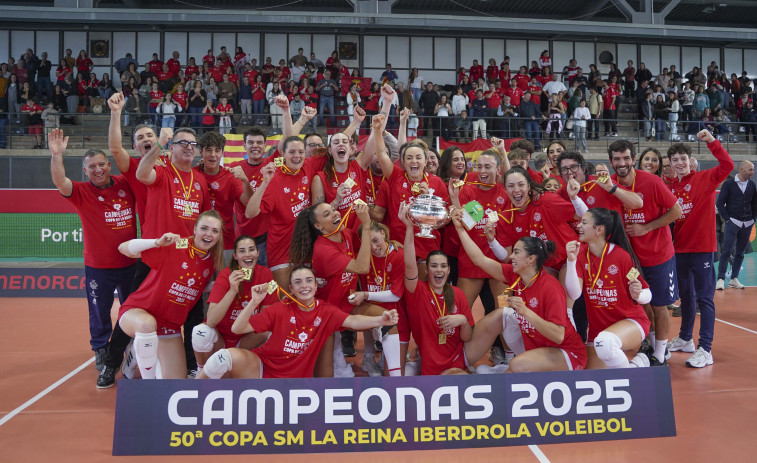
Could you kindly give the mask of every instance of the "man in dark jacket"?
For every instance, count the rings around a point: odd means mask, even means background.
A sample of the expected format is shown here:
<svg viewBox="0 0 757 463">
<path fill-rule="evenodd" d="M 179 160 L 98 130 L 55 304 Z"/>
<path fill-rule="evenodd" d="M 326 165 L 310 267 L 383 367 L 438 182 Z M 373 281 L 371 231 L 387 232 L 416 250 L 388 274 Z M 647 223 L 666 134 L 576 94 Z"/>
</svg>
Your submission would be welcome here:
<svg viewBox="0 0 757 463">
<path fill-rule="evenodd" d="M 738 281 L 738 277 L 749 240 L 752 228 L 757 218 L 757 196 L 755 182 L 750 179 L 754 174 L 754 166 L 752 162 L 745 160 L 740 163 L 738 173 L 735 178 L 729 178 L 723 183 L 716 203 L 717 209 L 724 222 L 724 236 L 721 248 L 721 253 L 715 290 L 723 290 L 725 286 L 725 277 L 730 257 L 733 253 L 733 261 L 731 271 L 731 278 L 728 285 L 729 288 L 743 289 L 744 285 Z"/>
<path fill-rule="evenodd" d="M 435 114 L 435 108 L 440 99 L 438 92 L 434 91 L 432 82 L 428 82 L 426 85 L 426 90 L 423 91 L 419 99 L 418 104 L 423 116 L 422 124 L 425 131 L 425 136 L 433 139 L 433 118 Z"/>
<path fill-rule="evenodd" d="M 546 119 L 542 113 L 538 105 L 531 101 L 531 93 L 524 93 L 519 109 L 519 117 L 523 118 L 525 133 L 525 138 L 531 141 L 534 145 L 535 150 L 540 150 L 540 129 L 539 125 L 542 119 Z"/>
</svg>

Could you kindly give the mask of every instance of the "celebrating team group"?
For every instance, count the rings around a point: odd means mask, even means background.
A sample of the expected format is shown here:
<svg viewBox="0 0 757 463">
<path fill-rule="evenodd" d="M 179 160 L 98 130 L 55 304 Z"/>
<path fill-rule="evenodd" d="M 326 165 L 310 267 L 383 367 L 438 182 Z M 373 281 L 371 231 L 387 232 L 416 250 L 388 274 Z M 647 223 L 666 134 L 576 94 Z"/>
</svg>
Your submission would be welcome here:
<svg viewBox="0 0 757 463">
<path fill-rule="evenodd" d="M 110 98 L 109 150 L 122 175 L 113 175 L 105 152 L 93 149 L 84 154 L 85 183 L 68 179 L 62 158 L 68 141 L 57 128 L 50 135 L 51 169 L 54 185 L 74 206 L 82 219 L 91 347 L 95 352 L 99 389 L 113 386 L 119 366 L 126 378 L 186 378 L 189 370 L 199 378 L 258 378 L 355 376 L 344 355 L 353 356 L 354 331 L 363 333 L 363 369 L 372 375 L 455 374 L 666 366 L 672 352 L 686 352 L 686 366 L 701 368 L 711 364 L 714 323 L 715 190 L 735 167 L 729 155 L 708 130 L 698 134 L 719 164 L 709 170 L 691 172 L 689 145 L 674 142 L 666 153 L 676 177 L 666 178 L 636 168 L 635 145 L 622 139 L 608 146 L 608 161 L 614 172 L 589 176 L 583 155 L 554 142 L 548 149 L 549 163 L 539 172 L 528 166 L 533 147 L 527 140 L 515 140 L 506 153 L 504 141 L 492 137 L 492 148 L 481 153 L 470 170 L 462 151 L 455 146 L 443 151 L 437 168 L 429 169 L 431 152 L 423 141 L 396 139 L 385 130 L 389 106 L 371 118 L 369 140 L 359 152 L 356 133 L 366 115 L 357 107 L 350 126 L 325 142 L 317 133 L 297 136 L 317 110 L 307 107 L 296 122 L 290 119 L 286 97 L 275 100 L 283 114 L 283 136 L 273 154 L 267 153 L 265 133 L 254 127 L 244 133 L 245 160 L 222 166 L 225 138 L 215 131 L 197 137 L 192 129 L 162 129 L 158 135 L 151 126 L 137 126 L 132 139 L 137 158 L 122 148 L 121 119 L 125 99 L 119 92 Z M 445 203 L 452 220 L 428 237 L 417 236 L 417 212 L 410 207 L 419 199 Z M 681 331 L 669 341 L 670 319 L 667 306 L 680 298 L 682 315 Z M 115 328 L 109 316 L 116 289 L 121 303 Z M 480 296 L 486 316 L 475 321 L 470 308 Z M 556 193 L 541 186 L 549 176 L 561 183 Z M 701 312 L 698 345 L 692 338 L 697 309 Z M 394 90 L 387 86 L 381 89 L 384 102 L 394 101 Z M 193 167 L 197 150 L 203 158 Z"/>
</svg>

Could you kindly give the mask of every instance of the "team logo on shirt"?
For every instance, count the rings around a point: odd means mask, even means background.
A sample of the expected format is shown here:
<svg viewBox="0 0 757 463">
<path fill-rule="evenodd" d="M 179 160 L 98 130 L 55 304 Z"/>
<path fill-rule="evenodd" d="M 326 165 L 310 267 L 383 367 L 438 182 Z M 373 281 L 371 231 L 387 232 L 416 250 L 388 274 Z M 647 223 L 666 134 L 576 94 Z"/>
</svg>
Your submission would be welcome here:
<svg viewBox="0 0 757 463">
<path fill-rule="evenodd" d="M 637 192 L 637 195 L 643 200 L 644 198 L 643 193 L 639 192 Z"/>
<path fill-rule="evenodd" d="M 336 182 L 332 182 L 332 187 L 336 188 L 337 186 L 338 188 L 338 184 Z"/>
<path fill-rule="evenodd" d="M 187 282 L 188 287 L 189 286 L 193 286 L 195 283 L 196 282 L 194 278 L 190 278 Z"/>
<path fill-rule="evenodd" d="M 594 197 L 593 196 L 589 196 L 586 201 L 587 204 L 589 205 L 593 205 L 596 201 Z"/>
<path fill-rule="evenodd" d="M 458 312 L 457 306 L 455 305 L 451 308 L 450 313 L 453 314 L 454 314 Z"/>
<path fill-rule="evenodd" d="M 203 272 L 203 277 L 206 278 L 207 278 L 210 272 L 210 270 L 209 269 L 205 269 Z"/>
<path fill-rule="evenodd" d="M 174 178 L 173 182 L 176 184 L 180 183 L 178 182 L 180 181 L 176 178 Z"/>
<path fill-rule="evenodd" d="M 534 214 L 533 219 L 538 222 L 539 221 L 541 220 L 541 214 L 537 212 L 537 213 Z"/>
<path fill-rule="evenodd" d="M 124 190 L 119 190 L 118 195 L 118 196 L 122 198 L 126 196 L 126 192 Z"/>
<path fill-rule="evenodd" d="M 612 275 L 613 275 L 617 274 L 619 270 L 617 266 L 616 265 L 612 265 L 608 267 L 608 273 Z"/>
<path fill-rule="evenodd" d="M 501 197 L 497 197 L 496 202 L 501 205 L 504 204 L 504 198 L 500 196 Z"/>
<path fill-rule="evenodd" d="M 249 301 L 245 300 L 244 302 L 243 300 L 241 304 L 242 308 L 244 308 L 248 305 Z"/>
<path fill-rule="evenodd" d="M 313 326 L 316 327 L 321 326 L 319 325 L 323 322 L 322 321 L 321 317 L 316 317 L 313 323 Z"/>
<path fill-rule="evenodd" d="M 407 186 L 407 182 L 403 182 L 403 183 L 402 187 L 405 188 L 407 188 L 408 184 Z"/>
<path fill-rule="evenodd" d="M 691 189 L 691 184 L 687 184 L 686 186 L 685 184 L 684 191 L 689 192 Z"/>
<path fill-rule="evenodd" d="M 114 210 L 119 211 L 121 209 L 122 205 L 117 203 L 113 205 Z"/>
<path fill-rule="evenodd" d="M 294 316 L 291 316 L 290 319 L 290 323 L 292 324 L 296 324 L 296 320 Z"/>
<path fill-rule="evenodd" d="M 201 188 L 200 184 L 197 182 L 194 183 L 194 187 L 196 190 L 200 190 Z"/>
<path fill-rule="evenodd" d="M 522 232 L 522 228 L 520 227 L 515 227 L 517 233 L 518 231 L 518 233 Z"/>
<path fill-rule="evenodd" d="M 212 189 L 217 190 L 220 188 L 220 184 L 219 186 L 218 182 L 212 182 L 210 186 L 211 186 Z"/>
<path fill-rule="evenodd" d="M 391 272 L 392 268 L 392 264 L 388 264 L 386 270 L 387 272 Z"/>
<path fill-rule="evenodd" d="M 101 196 L 98 196 L 98 200 L 102 202 L 106 200 Z"/>
<path fill-rule="evenodd" d="M 298 335 L 298 339 L 302 342 L 304 342 L 306 341 L 308 337 L 307 333 L 303 332 L 302 332 Z"/>
<path fill-rule="evenodd" d="M 257 181 L 255 180 L 253 180 L 249 182 L 250 186 L 254 189 L 256 189 L 257 185 Z"/>
<path fill-rule="evenodd" d="M 302 183 L 305 185 L 306 185 L 310 182 L 308 182 L 308 177 L 306 176 L 305 175 L 302 179 Z"/>
<path fill-rule="evenodd" d="M 92 290 L 96 290 L 98 287 L 98 285 L 96 281 L 94 280 L 92 280 L 89 285 Z"/>
<path fill-rule="evenodd" d="M 284 188 L 284 192 L 286 193 L 290 193 L 291 190 L 289 189 L 291 188 L 285 187 Z"/>
<path fill-rule="evenodd" d="M 603 286 L 603 280 L 599 279 L 596 282 L 596 284 L 598 288 L 602 288 Z"/>
<path fill-rule="evenodd" d="M 303 192 L 301 192 L 298 194 L 298 198 L 301 202 L 304 199 L 305 195 Z"/>
<path fill-rule="evenodd" d="M 181 266 L 183 269 L 187 269 L 188 267 L 187 263 L 185 262 L 183 262 Z"/>
<path fill-rule="evenodd" d="M 534 297 L 530 299 L 528 303 L 531 308 L 536 308 L 538 305 L 538 300 Z"/>
<path fill-rule="evenodd" d="M 533 230 L 532 229 L 529 233 L 531 237 L 535 237 L 537 236 L 537 232 Z"/>
</svg>

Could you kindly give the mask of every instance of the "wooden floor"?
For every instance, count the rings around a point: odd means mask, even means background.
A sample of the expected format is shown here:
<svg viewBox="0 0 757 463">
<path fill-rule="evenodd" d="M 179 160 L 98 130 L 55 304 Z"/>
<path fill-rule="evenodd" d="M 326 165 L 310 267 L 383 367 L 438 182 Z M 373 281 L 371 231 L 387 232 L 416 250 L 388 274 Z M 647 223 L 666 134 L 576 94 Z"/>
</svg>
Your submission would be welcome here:
<svg viewBox="0 0 757 463">
<path fill-rule="evenodd" d="M 0 462 L 83 462 L 117 460 L 111 456 L 116 389 L 96 390 L 96 375 L 88 345 L 86 300 L 82 299 L 24 299 L 0 298 L 0 451 Z M 337 454 L 316 454 L 307 456 L 309 463 L 353 461 L 371 459 L 438 463 L 441 458 L 446 462 L 497 461 L 520 462 L 632 462 L 645 461 L 676 462 L 740 462 L 757 461 L 757 286 L 742 290 L 718 291 L 716 295 L 717 319 L 713 350 L 715 365 L 704 369 L 691 369 L 683 366 L 688 354 L 674 353 L 670 363 L 678 437 L 670 438 L 483 449 L 376 453 L 371 455 Z M 208 457 L 140 457 L 137 461 L 208 461 Z M 267 462 L 301 461 L 301 455 L 260 456 Z M 251 456 L 223 456 L 222 461 L 250 461 Z M 674 318 L 670 336 L 676 335 L 681 318 Z M 125 462 L 138 459 L 120 456 L 117 461 Z M 60 385 L 44 393 L 49 388 L 64 377 Z M 26 402 L 35 399 L 34 403 L 18 411 Z"/>
</svg>

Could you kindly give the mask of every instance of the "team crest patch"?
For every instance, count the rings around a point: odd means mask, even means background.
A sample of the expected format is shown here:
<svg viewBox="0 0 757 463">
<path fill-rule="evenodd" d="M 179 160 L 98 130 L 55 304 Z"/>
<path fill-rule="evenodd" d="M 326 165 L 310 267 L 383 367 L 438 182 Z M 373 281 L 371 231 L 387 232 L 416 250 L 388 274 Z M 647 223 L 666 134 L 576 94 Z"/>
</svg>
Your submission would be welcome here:
<svg viewBox="0 0 757 463">
<path fill-rule="evenodd" d="M 387 267 L 387 272 L 391 272 L 392 268 L 392 264 L 388 264 Z"/>
<path fill-rule="evenodd" d="M 322 321 L 321 317 L 316 317 L 313 323 L 314 326 L 317 327 L 322 323 Z"/>
<path fill-rule="evenodd" d="M 686 186 L 685 184 L 684 191 L 689 192 L 691 189 L 691 184 L 687 184 Z"/>
<path fill-rule="evenodd" d="M 602 288 L 603 286 L 603 280 L 599 279 L 596 283 L 597 287 Z"/>
<path fill-rule="evenodd" d="M 303 192 L 300 192 L 298 195 L 298 199 L 302 201 L 302 199 L 303 201 L 305 196 Z"/>
<path fill-rule="evenodd" d="M 183 262 L 181 266 L 183 269 L 187 269 L 188 267 L 187 263 L 185 262 Z"/>
<path fill-rule="evenodd" d="M 586 203 L 589 205 L 593 205 L 596 201 L 594 197 L 593 196 L 589 196 L 587 199 Z"/>
<path fill-rule="evenodd" d="M 212 189 L 217 190 L 220 188 L 220 184 L 219 186 L 218 182 L 212 182 L 210 186 L 211 186 Z"/>
<path fill-rule="evenodd" d="M 98 287 L 98 285 L 96 281 L 92 280 L 89 285 L 92 290 L 96 290 Z"/>
<path fill-rule="evenodd" d="M 242 301 L 241 306 L 243 307 L 241 308 L 245 308 L 248 305 L 249 301 Z"/>
<path fill-rule="evenodd" d="M 196 282 L 194 278 L 190 278 L 187 282 L 188 287 L 189 286 L 193 286 L 195 283 Z"/>
<path fill-rule="evenodd" d="M 619 270 L 617 266 L 616 265 L 612 265 L 608 267 L 608 273 L 612 275 L 613 275 L 617 274 Z"/>
<path fill-rule="evenodd" d="M 305 342 L 306 341 L 308 337 L 307 333 L 303 332 L 301 332 L 298 336 L 298 337 L 301 342 Z"/>
<path fill-rule="evenodd" d="M 541 214 L 537 212 L 538 213 L 535 213 L 533 217 L 534 221 L 538 221 L 537 222 L 541 220 Z"/>
<path fill-rule="evenodd" d="M 98 196 L 98 200 L 102 202 L 106 200 L 101 196 Z"/>
<path fill-rule="evenodd" d="M 290 193 L 291 189 L 290 191 L 290 188 L 286 187 L 283 188 L 285 189 L 283 189 L 285 193 Z"/>
<path fill-rule="evenodd" d="M 113 205 L 114 210 L 119 211 L 121 209 L 122 205 L 117 203 Z"/>
<path fill-rule="evenodd" d="M 210 272 L 210 270 L 209 269 L 205 269 L 203 272 L 203 277 L 206 278 L 207 278 Z"/>
<path fill-rule="evenodd" d="M 196 190 L 200 190 L 201 188 L 200 184 L 197 182 L 194 183 L 194 187 Z"/>
<path fill-rule="evenodd" d="M 290 318 L 290 323 L 292 324 L 296 324 L 296 320 L 294 316 L 293 316 L 291 317 Z"/>
<path fill-rule="evenodd" d="M 306 185 L 308 184 L 308 177 L 306 176 L 302 178 L 302 183 Z"/>
<path fill-rule="evenodd" d="M 519 227 L 514 228 L 517 230 L 515 231 L 519 233 L 522 232 L 522 229 L 523 228 Z"/>
<path fill-rule="evenodd" d="M 176 178 L 174 178 L 173 183 L 178 184 L 179 182 L 180 181 Z"/>
<path fill-rule="evenodd" d="M 122 198 L 126 196 L 126 192 L 124 190 L 119 190 L 118 195 L 118 196 Z"/>
<path fill-rule="evenodd" d="M 497 197 L 496 202 L 501 205 L 504 204 L 504 198 L 501 197 Z"/>
<path fill-rule="evenodd" d="M 534 297 L 535 298 L 531 298 L 528 303 L 531 308 L 536 308 L 538 305 L 538 300 Z"/>
<path fill-rule="evenodd" d="M 537 232 L 533 230 L 532 229 L 529 233 L 529 234 L 531 237 L 535 237 L 537 236 Z"/>
</svg>

